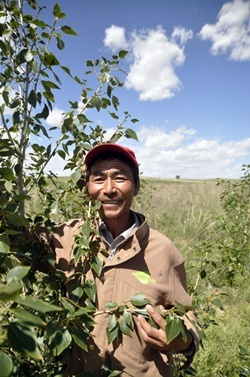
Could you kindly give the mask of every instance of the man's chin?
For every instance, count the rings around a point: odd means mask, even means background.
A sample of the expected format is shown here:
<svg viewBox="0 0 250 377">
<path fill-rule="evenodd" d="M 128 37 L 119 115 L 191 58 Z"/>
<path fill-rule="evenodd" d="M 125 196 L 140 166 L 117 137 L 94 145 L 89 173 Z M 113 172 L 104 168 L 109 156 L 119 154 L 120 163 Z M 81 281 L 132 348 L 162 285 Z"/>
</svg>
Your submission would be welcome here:
<svg viewBox="0 0 250 377">
<path fill-rule="evenodd" d="M 112 220 L 110 219 L 115 219 L 120 215 L 116 212 L 106 211 L 103 211 L 102 214 L 103 218 L 105 219 Z"/>
</svg>

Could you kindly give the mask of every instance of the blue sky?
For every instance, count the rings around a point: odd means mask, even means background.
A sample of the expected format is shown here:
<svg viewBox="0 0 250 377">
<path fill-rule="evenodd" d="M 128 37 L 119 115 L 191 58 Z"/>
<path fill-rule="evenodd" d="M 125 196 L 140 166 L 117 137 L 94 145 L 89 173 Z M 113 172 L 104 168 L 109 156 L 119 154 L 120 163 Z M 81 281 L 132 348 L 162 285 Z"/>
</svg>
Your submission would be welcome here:
<svg viewBox="0 0 250 377">
<path fill-rule="evenodd" d="M 121 143 L 134 149 L 144 176 L 172 178 L 179 174 L 183 178 L 237 178 L 242 175 L 241 166 L 250 162 L 250 0 L 240 0 L 225 1 L 217 0 L 115 0 L 100 1 L 58 0 L 61 9 L 68 16 L 61 22 L 72 27 L 78 33 L 78 37 L 65 37 L 66 45 L 64 50 L 58 54 L 61 64 L 68 66 L 73 73 L 83 77 L 86 70 L 85 61 L 103 56 L 108 58 L 122 48 L 130 52 L 122 64 L 128 75 L 125 81 L 125 87 L 117 92 L 120 102 L 120 108 L 139 120 L 137 124 L 126 124 L 137 132 L 140 143 L 125 139 Z M 58 125 L 61 112 L 69 110 L 68 100 L 80 100 L 79 94 L 72 82 L 67 81 L 56 95 L 55 108 L 47 121 L 49 125 Z M 89 117 L 104 127 L 110 133 L 115 127 L 103 111 L 97 114 L 89 113 Z M 55 173 L 62 174 L 60 162 L 56 158 L 49 166 Z M 48 7 L 55 3 L 44 1 Z M 45 9 L 44 18 L 48 18 Z"/>
</svg>

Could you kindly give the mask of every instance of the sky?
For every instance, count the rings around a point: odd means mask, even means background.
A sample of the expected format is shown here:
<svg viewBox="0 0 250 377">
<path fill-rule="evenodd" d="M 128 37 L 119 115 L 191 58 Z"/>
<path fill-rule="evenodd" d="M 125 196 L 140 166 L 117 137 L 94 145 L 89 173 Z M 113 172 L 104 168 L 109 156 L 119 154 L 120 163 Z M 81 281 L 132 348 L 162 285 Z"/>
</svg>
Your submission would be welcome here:
<svg viewBox="0 0 250 377">
<path fill-rule="evenodd" d="M 71 26 L 77 33 L 77 37 L 64 36 L 66 44 L 64 50 L 58 54 L 62 65 L 68 66 L 73 73 L 83 77 L 86 70 L 85 62 L 104 56 L 108 58 L 119 51 L 124 49 L 130 52 L 121 64 L 127 74 L 124 87 L 117 92 L 121 111 L 128 111 L 132 118 L 137 118 L 139 122 L 125 124 L 136 131 L 139 142 L 129 139 L 123 139 L 119 142 L 135 151 L 143 175 L 148 177 L 167 178 L 175 178 L 178 174 L 182 179 L 237 178 L 242 176 L 242 164 L 250 164 L 250 0 L 234 0 L 230 1 L 214 0 L 108 0 L 104 1 L 58 0 L 61 10 L 68 15 L 61 23 Z M 47 120 L 48 126 L 58 125 L 62 113 L 69 110 L 68 99 L 80 100 L 78 89 L 71 82 L 66 82 L 56 94 L 56 105 Z M 102 111 L 95 114 L 89 113 L 89 117 L 106 129 L 109 136 L 114 129 L 116 124 Z M 62 163 L 56 158 L 49 164 L 49 169 L 60 175 L 66 175 L 62 170 Z M 39 1 L 51 8 L 52 1 Z M 43 17 L 47 18 L 46 9 Z"/>
</svg>

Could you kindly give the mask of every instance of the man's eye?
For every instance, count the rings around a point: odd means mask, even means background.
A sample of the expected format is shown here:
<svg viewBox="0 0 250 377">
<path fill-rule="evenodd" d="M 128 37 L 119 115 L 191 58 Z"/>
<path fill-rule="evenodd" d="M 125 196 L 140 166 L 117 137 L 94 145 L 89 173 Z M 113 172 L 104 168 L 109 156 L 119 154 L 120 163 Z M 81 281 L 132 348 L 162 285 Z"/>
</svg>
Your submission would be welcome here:
<svg viewBox="0 0 250 377">
<path fill-rule="evenodd" d="M 126 179 L 126 177 L 122 176 L 117 176 L 116 179 L 116 181 L 125 181 Z"/>
<path fill-rule="evenodd" d="M 94 180 L 94 182 L 103 182 L 104 179 L 101 177 L 95 177 Z"/>
</svg>

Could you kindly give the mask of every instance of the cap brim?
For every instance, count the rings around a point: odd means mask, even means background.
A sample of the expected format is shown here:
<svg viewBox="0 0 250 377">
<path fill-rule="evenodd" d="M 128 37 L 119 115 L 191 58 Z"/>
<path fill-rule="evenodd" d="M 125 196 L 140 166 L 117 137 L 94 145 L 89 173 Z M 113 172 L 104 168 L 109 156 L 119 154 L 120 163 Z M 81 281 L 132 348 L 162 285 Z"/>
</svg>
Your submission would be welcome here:
<svg viewBox="0 0 250 377">
<path fill-rule="evenodd" d="M 99 155 L 105 153 L 110 152 L 119 153 L 119 154 L 124 156 L 131 161 L 135 167 L 139 170 L 139 166 L 137 161 L 133 152 L 127 148 L 114 143 L 107 143 L 105 144 L 101 144 L 95 147 L 88 152 L 85 158 L 85 162 L 87 169 L 89 169 L 93 162 L 93 161 L 97 159 Z"/>
</svg>

